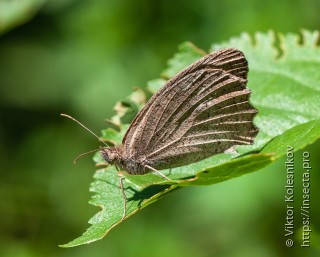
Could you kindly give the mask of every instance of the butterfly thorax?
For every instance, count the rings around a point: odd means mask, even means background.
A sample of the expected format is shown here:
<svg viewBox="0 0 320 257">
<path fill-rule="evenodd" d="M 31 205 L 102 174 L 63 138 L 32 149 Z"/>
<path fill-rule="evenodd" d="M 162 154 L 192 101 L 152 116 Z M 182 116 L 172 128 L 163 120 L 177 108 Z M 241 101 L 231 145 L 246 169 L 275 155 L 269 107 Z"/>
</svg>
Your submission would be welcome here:
<svg viewBox="0 0 320 257">
<path fill-rule="evenodd" d="M 100 152 L 103 158 L 107 163 L 112 164 L 119 168 L 119 169 L 124 170 L 131 174 L 144 174 L 148 172 L 148 171 L 145 167 L 146 163 L 142 160 L 136 160 L 135 158 L 127 156 L 125 152 L 124 147 L 121 145 L 116 147 L 110 148 L 103 148 Z"/>
</svg>

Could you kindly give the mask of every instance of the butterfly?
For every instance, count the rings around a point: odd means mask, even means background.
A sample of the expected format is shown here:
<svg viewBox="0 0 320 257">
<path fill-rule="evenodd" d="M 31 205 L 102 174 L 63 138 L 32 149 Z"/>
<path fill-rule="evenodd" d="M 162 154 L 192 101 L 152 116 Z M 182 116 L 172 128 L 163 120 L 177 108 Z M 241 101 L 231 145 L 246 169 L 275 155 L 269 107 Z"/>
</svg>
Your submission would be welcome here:
<svg viewBox="0 0 320 257">
<path fill-rule="evenodd" d="M 106 163 L 115 165 L 118 169 L 126 171 L 131 174 L 144 174 L 152 171 L 169 180 L 160 170 L 187 165 L 207 158 L 213 155 L 226 152 L 238 145 L 252 145 L 259 129 L 254 125 L 253 120 L 258 111 L 249 101 L 251 91 L 246 87 L 248 70 L 248 63 L 244 55 L 239 49 L 228 48 L 209 54 L 187 67 L 169 80 L 165 84 L 158 92 L 154 94 L 133 120 L 120 145 L 113 147 L 104 147 L 99 150 Z M 120 185 L 125 198 L 122 181 L 120 177 Z"/>
<path fill-rule="evenodd" d="M 208 55 L 202 58 L 185 69 L 169 80 L 147 103 L 134 119 L 123 139 L 122 144 L 113 148 L 102 148 L 101 153 L 105 161 L 115 165 L 131 174 L 143 174 L 152 171 L 182 166 L 202 160 L 216 154 L 225 152 L 236 145 L 245 145 L 252 144 L 258 130 L 253 123 L 253 119 L 258 111 L 250 104 L 249 99 L 251 91 L 246 87 L 247 81 L 248 65 L 243 53 L 236 49 L 224 49 Z"/>
</svg>

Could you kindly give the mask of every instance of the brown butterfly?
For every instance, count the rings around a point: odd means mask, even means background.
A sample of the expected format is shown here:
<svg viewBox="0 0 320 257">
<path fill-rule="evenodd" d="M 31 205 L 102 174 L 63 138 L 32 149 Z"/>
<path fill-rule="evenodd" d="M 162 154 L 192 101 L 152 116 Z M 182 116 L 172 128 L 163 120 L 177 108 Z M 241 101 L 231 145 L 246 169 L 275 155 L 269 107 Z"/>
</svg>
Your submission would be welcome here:
<svg viewBox="0 0 320 257">
<path fill-rule="evenodd" d="M 119 169 L 124 170 L 131 174 L 143 174 L 153 171 L 167 179 L 159 170 L 181 166 L 202 160 L 216 154 L 225 152 L 237 145 L 247 145 L 252 144 L 258 130 L 253 123 L 254 116 L 259 112 L 250 104 L 249 99 L 251 92 L 246 86 L 247 82 L 248 64 L 244 55 L 239 49 L 228 48 L 206 55 L 170 79 L 147 103 L 134 119 L 124 137 L 121 145 L 113 147 L 104 147 L 99 150 L 107 163 L 116 165 Z M 123 191 L 122 179 L 120 184 Z"/>
</svg>

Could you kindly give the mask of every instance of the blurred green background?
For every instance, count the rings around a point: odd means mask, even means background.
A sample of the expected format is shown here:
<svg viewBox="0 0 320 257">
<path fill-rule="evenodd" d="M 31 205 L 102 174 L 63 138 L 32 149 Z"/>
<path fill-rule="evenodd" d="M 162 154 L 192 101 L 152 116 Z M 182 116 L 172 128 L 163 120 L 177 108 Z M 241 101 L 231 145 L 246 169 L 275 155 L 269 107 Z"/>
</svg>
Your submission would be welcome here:
<svg viewBox="0 0 320 257">
<path fill-rule="evenodd" d="M 224 41 L 245 31 L 251 34 L 258 31 L 297 32 L 303 28 L 315 30 L 320 28 L 320 0 L 284 0 L 280 1 L 236 0 L 217 1 L 203 0 L 150 1 L 146 0 L 127 1 L 115 0 L 104 1 L 64 0 L 0 0 L 0 163 L 1 167 L 0 194 L 0 257 L 57 256 L 234 256 L 318 256 L 320 247 L 319 222 L 320 210 L 317 184 L 320 180 L 319 174 L 313 170 L 313 239 L 318 242 L 310 250 L 296 246 L 292 250 L 285 247 L 284 229 L 286 208 L 284 201 L 285 169 L 283 160 L 259 172 L 213 186 L 186 188 L 170 195 L 131 218 L 116 228 L 104 239 L 94 244 L 68 249 L 60 249 L 58 245 L 69 241 L 80 235 L 88 226 L 87 220 L 99 210 L 88 204 L 91 194 L 87 191 L 95 168 L 90 157 L 81 159 L 77 166 L 71 162 L 77 154 L 96 148 L 99 144 L 96 139 L 72 122 L 59 116 L 61 112 L 70 114 L 82 121 L 95 132 L 105 128 L 104 119 L 112 116 L 115 103 L 129 94 L 133 86 L 145 87 L 147 81 L 157 77 L 164 68 L 167 60 L 176 52 L 178 43 L 188 40 L 207 51 L 212 43 Z M 312 167 L 320 167 L 319 159 L 311 153 Z M 319 142 L 305 149 L 315 154 L 320 146 Z M 297 193 L 296 202 L 299 209 L 299 202 L 301 194 Z M 297 152 L 297 161 L 301 160 L 302 152 Z M 295 230 L 299 244 L 298 226 Z M 301 224 L 297 215 L 295 224 Z"/>
</svg>

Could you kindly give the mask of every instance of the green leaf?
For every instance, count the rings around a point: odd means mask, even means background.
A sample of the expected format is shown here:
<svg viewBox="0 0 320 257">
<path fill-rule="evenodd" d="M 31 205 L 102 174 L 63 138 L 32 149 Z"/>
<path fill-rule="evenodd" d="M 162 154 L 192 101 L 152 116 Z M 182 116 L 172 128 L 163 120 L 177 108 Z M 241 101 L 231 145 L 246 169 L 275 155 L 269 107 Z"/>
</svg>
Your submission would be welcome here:
<svg viewBox="0 0 320 257">
<path fill-rule="evenodd" d="M 90 191 L 95 193 L 90 202 L 90 204 L 100 207 L 102 210 L 88 221 L 92 225 L 82 236 L 66 245 L 62 245 L 62 247 L 69 247 L 89 243 L 102 238 L 115 226 L 122 222 L 121 221 L 123 210 L 123 199 L 121 191 L 119 187 L 119 177 L 114 167 L 110 167 L 107 169 L 102 169 L 97 171 L 94 177 L 95 181 L 91 184 Z M 169 186 L 159 185 L 142 190 L 140 190 L 136 185 L 125 182 L 127 202 L 127 217 L 132 215 L 142 208 L 153 202 L 153 198 L 157 198 L 166 193 L 166 189 Z"/>
<path fill-rule="evenodd" d="M 126 123 L 130 123 L 131 121 L 136 115 L 139 111 L 144 105 L 146 101 L 146 96 L 145 92 L 141 89 L 136 87 L 133 87 L 134 91 L 125 99 L 118 101 L 115 106 L 114 109 L 116 111 L 116 115 L 114 115 L 110 120 L 106 120 L 114 126 L 119 127 Z M 121 140 L 120 142 L 117 143 L 121 143 Z"/>
<path fill-rule="evenodd" d="M 277 158 L 281 157 L 281 156 L 286 154 L 288 146 L 292 147 L 296 150 L 302 149 L 308 145 L 313 143 L 319 138 L 320 132 L 320 120 L 312 120 L 312 121 L 298 125 L 288 130 L 281 135 L 275 138 L 262 149 L 260 153 L 273 153 L 277 154 Z"/>
<path fill-rule="evenodd" d="M 178 46 L 179 52 L 175 54 L 173 58 L 168 60 L 168 66 L 161 75 L 165 78 L 170 78 L 172 77 L 186 67 L 199 59 L 206 54 L 206 52 L 198 48 L 193 44 L 190 42 L 185 42 Z"/>
<path fill-rule="evenodd" d="M 286 153 L 288 147 L 292 147 L 296 150 L 301 149 L 320 138 L 320 72 L 320 49 L 317 45 L 319 38 L 319 32 L 302 31 L 302 41 L 299 45 L 298 35 L 291 34 L 278 36 L 280 43 L 279 48 L 274 47 L 277 35 L 271 32 L 267 34 L 256 33 L 254 46 L 252 40 L 248 34 L 244 34 L 225 43 L 212 45 L 211 51 L 227 47 L 237 47 L 244 52 L 248 60 L 250 69 L 248 86 L 252 91 L 252 102 L 259 110 L 255 122 L 260 131 L 254 145 L 237 147 L 238 154 L 219 154 L 205 160 L 182 167 L 160 171 L 172 179 L 168 181 L 153 173 L 142 175 L 131 175 L 123 172 L 125 192 L 127 200 L 127 218 L 171 191 L 187 186 L 196 185 L 210 185 L 256 171 L 274 162 Z M 91 227 L 79 238 L 62 247 L 70 247 L 91 242 L 100 239 L 121 222 L 124 203 L 119 185 L 119 177 L 114 167 L 110 167 L 98 171 L 94 177 L 95 181 L 91 185 L 90 190 L 95 193 L 90 203 L 103 209 L 89 221 Z M 203 52 L 189 43 L 185 43 L 180 46 L 180 51 L 169 62 L 163 76 L 170 77 L 202 56 Z M 103 138 L 111 142 L 119 143 L 129 125 L 120 124 L 120 132 L 105 130 Z M 152 92 L 164 83 L 164 79 L 156 79 L 147 84 Z M 101 162 L 100 158 L 96 158 L 96 162 Z"/>
</svg>

